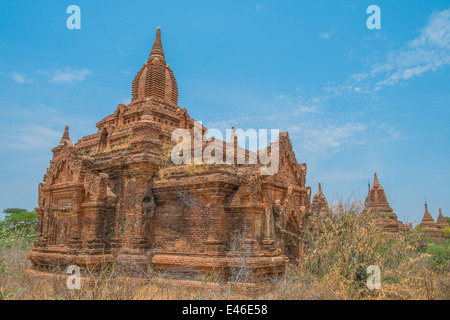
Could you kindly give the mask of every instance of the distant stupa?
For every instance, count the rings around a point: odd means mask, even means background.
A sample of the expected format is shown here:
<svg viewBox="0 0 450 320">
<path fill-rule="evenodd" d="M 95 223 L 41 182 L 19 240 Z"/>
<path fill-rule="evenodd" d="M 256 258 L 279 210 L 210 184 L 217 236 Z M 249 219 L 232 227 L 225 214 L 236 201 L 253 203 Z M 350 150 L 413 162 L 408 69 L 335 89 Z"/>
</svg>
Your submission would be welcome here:
<svg viewBox="0 0 450 320">
<path fill-rule="evenodd" d="M 385 192 L 378 180 L 377 174 L 375 171 L 373 185 L 370 189 L 370 183 L 369 186 L 369 191 L 365 201 L 365 209 L 378 212 L 386 219 L 380 220 L 384 230 L 391 232 L 396 232 L 409 229 L 402 222 L 398 221 L 398 217 L 393 211 L 388 202 L 386 197 Z"/>
<path fill-rule="evenodd" d="M 428 210 L 428 206 L 426 202 L 425 203 L 425 212 L 422 220 L 420 224 L 421 228 L 422 228 L 425 235 L 429 237 L 437 239 L 441 239 L 443 237 L 443 233 L 442 232 L 435 221 L 432 217 Z"/>
</svg>

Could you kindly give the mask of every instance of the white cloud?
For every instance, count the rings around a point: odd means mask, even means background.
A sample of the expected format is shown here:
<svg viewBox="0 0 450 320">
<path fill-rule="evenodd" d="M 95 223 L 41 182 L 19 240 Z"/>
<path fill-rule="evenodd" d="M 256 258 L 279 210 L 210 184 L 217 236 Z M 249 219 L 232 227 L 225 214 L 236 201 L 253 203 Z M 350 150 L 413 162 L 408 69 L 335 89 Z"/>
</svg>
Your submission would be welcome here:
<svg viewBox="0 0 450 320">
<path fill-rule="evenodd" d="M 119 101 L 119 104 L 123 104 L 127 105 L 130 104 L 132 99 L 128 97 L 129 98 L 125 98 Z"/>
<path fill-rule="evenodd" d="M 36 149 L 47 150 L 56 146 L 58 141 L 62 136 L 62 132 L 52 130 L 39 125 L 31 125 L 27 126 L 11 127 L 0 133 L 0 150 L 4 151 L 11 150 L 21 151 L 25 150 Z"/>
<path fill-rule="evenodd" d="M 92 72 L 88 69 L 72 69 L 71 66 L 63 69 L 54 71 L 37 71 L 34 73 L 48 77 L 50 82 L 59 83 L 69 83 L 80 82 L 84 81 L 87 76 L 92 75 Z M 0 72 L 0 75 L 4 76 L 9 77 L 19 84 L 30 83 L 35 82 L 35 80 L 27 76 L 22 72 L 14 72 L 8 73 Z"/>
<path fill-rule="evenodd" d="M 303 121 L 294 121 L 289 124 L 286 123 L 286 117 L 281 122 L 275 117 L 272 121 L 265 119 L 266 129 L 275 128 L 281 131 L 287 131 L 301 152 L 306 153 L 331 154 L 339 152 L 349 147 L 366 143 L 362 136 L 369 126 L 358 122 L 348 122 L 342 125 L 325 123 L 324 119 L 318 119 Z M 232 119 L 215 122 L 208 122 L 206 125 L 207 129 L 219 129 L 225 138 L 225 130 L 229 129 L 233 126 L 246 130 L 252 128 L 258 130 L 254 123 L 264 119 L 264 116 L 256 116 L 249 119 Z M 267 128 L 267 120 L 272 124 Z"/>
<path fill-rule="evenodd" d="M 334 27 L 332 30 L 328 32 L 324 32 L 319 34 L 319 37 L 326 40 L 328 39 L 335 34 L 336 31 Z"/>
<path fill-rule="evenodd" d="M 57 71 L 51 74 L 51 78 L 50 80 L 51 82 L 60 83 L 66 83 L 83 82 L 86 77 L 87 76 L 92 75 L 91 71 L 88 69 L 83 69 L 77 70 L 69 67 L 62 70 Z"/>
<path fill-rule="evenodd" d="M 315 106 L 310 106 L 300 105 L 295 107 L 295 113 L 300 114 L 312 113 L 316 113 L 318 112 L 318 108 Z"/>
<path fill-rule="evenodd" d="M 428 72 L 433 72 L 450 64 L 450 8 L 439 12 L 436 12 L 430 16 L 425 27 L 421 29 L 419 36 L 412 40 L 407 42 L 397 50 L 391 50 L 386 54 L 381 62 L 373 63 L 369 71 L 353 74 L 343 84 L 334 86 L 327 85 L 321 89 L 330 96 L 323 97 L 324 100 L 334 97 L 349 93 L 370 93 L 378 91 L 387 86 L 394 86 L 416 77 L 420 76 Z"/>
<path fill-rule="evenodd" d="M 9 74 L 9 75 L 16 83 L 25 84 L 23 83 L 28 83 L 34 81 L 30 78 L 27 78 L 23 73 L 14 72 Z"/>
<path fill-rule="evenodd" d="M 282 117 L 284 120 L 287 117 L 308 114 L 316 113 L 320 113 L 319 108 L 317 104 L 321 102 L 321 98 L 307 98 L 301 95 L 294 97 L 289 94 L 282 94 L 277 97 L 274 101 L 274 107 L 279 110 L 286 110 L 287 112 L 282 113 L 278 112 L 278 117 Z"/>
<path fill-rule="evenodd" d="M 327 126 L 314 124 L 298 126 L 290 128 L 289 130 L 296 133 L 295 135 L 301 139 L 302 143 L 302 148 L 304 151 L 315 152 L 337 152 L 347 145 L 357 143 L 361 143 L 361 141 L 356 141 L 355 136 L 365 131 L 369 127 L 360 123 L 347 123 L 342 126 L 331 125 Z"/>
<path fill-rule="evenodd" d="M 360 81 L 369 78 L 380 78 L 376 83 L 376 90 L 384 86 L 392 86 L 431 71 L 435 71 L 450 64 L 450 8 L 433 14 L 429 17 L 427 25 L 421 31 L 419 36 L 405 44 L 401 49 L 392 51 L 387 54 L 386 61 L 375 65 L 369 73 L 356 75 L 356 79 Z"/>
<path fill-rule="evenodd" d="M 247 129 L 252 128 L 256 129 L 261 128 L 275 128 L 281 131 L 287 131 L 299 147 L 300 152 L 323 154 L 331 154 L 339 152 L 347 148 L 365 143 L 365 135 L 368 125 L 355 121 L 351 121 L 345 120 L 341 122 L 337 119 L 330 119 L 328 114 L 325 113 L 320 106 L 323 102 L 322 97 L 318 97 L 308 98 L 304 95 L 293 96 L 289 94 L 283 94 L 277 96 L 271 104 L 273 107 L 270 112 L 266 112 L 229 119 L 221 119 L 216 122 L 209 122 L 205 124 L 208 129 L 217 128 L 221 130 L 229 129 L 233 125 L 237 128 L 242 128 Z M 300 87 L 297 92 L 303 91 Z"/>
<path fill-rule="evenodd" d="M 402 132 L 398 131 L 395 127 L 391 126 L 388 130 L 388 134 L 389 134 L 391 138 L 395 139 L 400 137 L 402 134 Z"/>
<path fill-rule="evenodd" d="M 216 129 L 217 129 L 223 132 L 224 134 L 225 130 L 233 128 L 231 127 L 234 126 L 238 127 L 241 123 L 242 125 L 242 118 L 240 119 L 235 118 L 231 119 L 218 121 L 207 122 L 209 123 L 204 124 L 209 130 Z"/>
<path fill-rule="evenodd" d="M 0 153 L 11 153 L 11 150 L 18 151 L 34 151 L 41 152 L 46 154 L 50 149 L 58 145 L 63 133 L 65 125 L 70 125 L 71 138 L 73 143 L 77 142 L 77 137 L 92 133 L 95 128 L 96 119 L 92 119 L 78 115 L 66 115 L 59 110 L 40 104 L 35 104 L 28 106 L 12 105 L 8 108 L 0 109 L 0 118 L 5 120 L 4 124 L 0 127 Z M 4 103 L 0 98 L 0 105 Z"/>
<path fill-rule="evenodd" d="M 264 4 L 259 3 L 257 4 L 256 4 L 255 8 L 255 12 L 258 14 L 264 14 L 266 10 L 266 5 Z"/>
</svg>

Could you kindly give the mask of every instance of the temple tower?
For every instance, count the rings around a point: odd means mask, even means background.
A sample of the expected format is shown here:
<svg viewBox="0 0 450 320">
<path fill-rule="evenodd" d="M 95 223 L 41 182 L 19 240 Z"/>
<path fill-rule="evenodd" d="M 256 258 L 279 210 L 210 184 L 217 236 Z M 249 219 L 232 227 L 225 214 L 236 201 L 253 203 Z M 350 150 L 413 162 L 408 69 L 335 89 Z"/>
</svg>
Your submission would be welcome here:
<svg viewBox="0 0 450 320">
<path fill-rule="evenodd" d="M 328 203 L 325 196 L 322 191 L 321 184 L 320 182 L 318 186 L 318 191 L 315 195 L 311 204 L 310 210 L 311 214 L 320 215 L 326 214 L 329 212 Z"/>
<path fill-rule="evenodd" d="M 428 206 L 426 202 L 425 203 L 425 212 L 422 220 L 420 224 L 424 234 L 429 237 L 435 239 L 440 239 L 444 236 L 442 232 L 435 221 L 432 217 L 428 210 Z"/>
<path fill-rule="evenodd" d="M 365 201 L 365 208 L 367 211 L 370 210 L 378 212 L 384 220 L 380 220 L 383 227 L 386 231 L 393 232 L 397 232 L 401 230 L 406 230 L 407 228 L 402 222 L 398 221 L 398 217 L 393 211 L 388 202 L 386 197 L 385 192 L 378 180 L 377 174 L 375 171 L 374 176 L 374 181 L 371 189 L 369 184 L 369 191 Z"/>
<path fill-rule="evenodd" d="M 439 209 L 439 215 L 437 220 L 436 223 L 439 229 L 444 229 L 442 228 L 450 227 L 449 223 L 447 221 L 443 215 L 442 216 L 442 211 L 440 207 Z"/>
</svg>

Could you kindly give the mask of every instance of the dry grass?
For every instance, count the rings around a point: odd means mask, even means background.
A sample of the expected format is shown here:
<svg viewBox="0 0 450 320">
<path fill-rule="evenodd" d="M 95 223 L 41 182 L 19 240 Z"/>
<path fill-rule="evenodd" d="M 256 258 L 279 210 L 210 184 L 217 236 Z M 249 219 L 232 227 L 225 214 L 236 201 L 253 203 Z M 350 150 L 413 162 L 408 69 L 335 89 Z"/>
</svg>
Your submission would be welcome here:
<svg viewBox="0 0 450 320">
<path fill-rule="evenodd" d="M 114 264 L 106 267 L 99 271 L 85 273 L 82 277 L 80 289 L 69 289 L 67 285 L 68 276 L 59 271 L 48 274 L 29 272 L 30 264 L 26 257 L 27 249 L 14 247 L 0 252 L 3 269 L 0 269 L 0 300 L 131 300 L 182 300 L 193 299 L 210 300 L 231 298 L 236 299 L 249 298 L 249 294 L 236 287 L 236 283 L 223 283 L 221 275 L 215 274 L 198 275 L 188 280 L 179 280 L 179 275 L 173 273 L 151 272 L 145 272 L 136 267 Z"/>
<path fill-rule="evenodd" d="M 116 264 L 88 272 L 82 282 L 81 290 L 68 290 L 66 283 L 67 275 L 57 272 L 44 278 L 26 271 L 31 266 L 25 255 L 30 250 L 22 244 L 17 244 L 7 249 L 0 249 L 0 299 L 50 299 L 54 300 L 83 299 L 93 300 L 172 299 L 428 299 L 441 299 L 445 300 L 450 298 L 450 262 L 447 257 L 436 266 L 428 253 L 430 242 L 419 233 L 414 231 L 388 236 L 379 226 L 377 222 L 379 218 L 375 213 L 361 213 L 361 207 L 356 203 L 332 207 L 329 215 L 312 217 L 305 233 L 305 251 L 298 266 L 290 265 L 284 276 L 271 279 L 262 291 L 250 291 L 244 292 L 238 283 L 260 283 L 245 268 L 245 264 L 233 271 L 231 277 L 225 282 L 222 274 L 209 274 L 196 276 L 189 280 L 175 280 L 178 275 L 151 271 L 144 271 L 137 267 Z M 369 290 L 366 285 L 367 274 L 366 270 L 369 265 L 378 265 L 381 270 L 381 288 L 377 290 Z M 448 253 L 448 244 L 441 244 Z M 241 260 L 245 262 L 245 255 Z"/>
</svg>

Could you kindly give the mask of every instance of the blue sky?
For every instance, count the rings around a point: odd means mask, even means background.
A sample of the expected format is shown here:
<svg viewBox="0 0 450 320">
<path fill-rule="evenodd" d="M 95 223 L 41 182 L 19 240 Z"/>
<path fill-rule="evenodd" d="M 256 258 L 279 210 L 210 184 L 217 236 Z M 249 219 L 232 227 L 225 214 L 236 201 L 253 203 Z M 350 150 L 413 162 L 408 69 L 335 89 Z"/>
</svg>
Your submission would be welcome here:
<svg viewBox="0 0 450 320">
<path fill-rule="evenodd" d="M 307 183 L 315 194 L 320 181 L 329 202 L 354 195 L 362 201 L 366 195 L 368 179 L 372 182 L 375 170 L 397 215 L 402 221 L 419 222 L 423 214 L 423 204 L 426 197 L 432 217 L 436 218 L 440 207 L 446 216 L 450 216 L 450 128 L 450 1 L 259 1 L 0 1 L 0 209 L 11 207 L 34 208 L 37 201 L 37 189 L 52 156 L 51 148 L 57 145 L 68 123 L 72 142 L 96 131 L 95 124 L 107 115 L 113 113 L 118 104 L 130 100 L 132 79 L 149 56 L 157 25 L 162 28 L 162 39 L 167 61 L 173 69 L 179 85 L 181 107 L 186 107 L 193 118 L 201 121 L 209 128 L 227 129 L 233 125 L 241 129 L 255 128 L 278 129 L 289 132 L 298 161 L 308 164 Z M 81 30 L 70 30 L 66 28 L 67 6 L 75 4 L 81 8 Z M 368 30 L 366 8 L 373 3 L 381 7 L 381 30 Z"/>
</svg>

